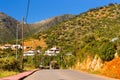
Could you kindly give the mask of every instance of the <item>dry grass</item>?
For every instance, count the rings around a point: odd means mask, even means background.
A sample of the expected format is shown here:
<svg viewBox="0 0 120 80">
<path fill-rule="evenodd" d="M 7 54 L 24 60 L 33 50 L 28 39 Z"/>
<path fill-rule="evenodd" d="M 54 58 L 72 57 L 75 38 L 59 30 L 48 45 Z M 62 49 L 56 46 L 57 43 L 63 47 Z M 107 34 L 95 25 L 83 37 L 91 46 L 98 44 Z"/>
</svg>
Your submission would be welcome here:
<svg viewBox="0 0 120 80">
<path fill-rule="evenodd" d="M 2 78 L 12 76 L 18 74 L 20 72 L 10 71 L 4 71 L 0 70 L 0 78 Z M 35 67 L 30 65 L 26 65 L 25 67 L 24 65 L 24 70 L 26 71 L 30 70 L 34 70 L 35 68 Z"/>
<path fill-rule="evenodd" d="M 40 46 L 43 50 L 46 46 L 47 48 L 47 46 L 44 39 L 42 37 L 40 40 L 32 39 L 28 40 L 24 42 L 24 45 L 27 46 L 31 47 L 32 49 L 36 49 L 37 46 Z"/>
<path fill-rule="evenodd" d="M 0 71 L 0 78 L 6 77 L 18 74 L 20 72 L 8 71 Z"/>
<path fill-rule="evenodd" d="M 35 66 L 33 65 L 25 65 L 24 68 L 25 71 L 32 70 L 36 69 L 35 68 Z"/>
</svg>

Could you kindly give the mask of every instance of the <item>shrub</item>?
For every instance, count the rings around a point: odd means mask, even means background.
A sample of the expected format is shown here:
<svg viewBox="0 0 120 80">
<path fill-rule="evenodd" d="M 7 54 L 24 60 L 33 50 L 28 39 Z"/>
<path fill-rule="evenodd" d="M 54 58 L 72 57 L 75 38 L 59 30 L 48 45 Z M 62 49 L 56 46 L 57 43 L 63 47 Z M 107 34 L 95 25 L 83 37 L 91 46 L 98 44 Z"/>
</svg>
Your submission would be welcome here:
<svg viewBox="0 0 120 80">
<path fill-rule="evenodd" d="M 7 71 L 20 71 L 21 70 L 20 66 L 20 62 L 14 58 L 8 58 L 10 59 L 3 58 L 1 59 L 0 60 L 0 69 Z"/>
<path fill-rule="evenodd" d="M 109 61 L 113 59 L 114 57 L 115 51 L 116 53 L 116 48 L 114 44 L 109 42 L 108 42 L 103 45 L 102 46 L 100 50 L 100 54 L 99 54 L 102 60 L 107 61 Z"/>
</svg>

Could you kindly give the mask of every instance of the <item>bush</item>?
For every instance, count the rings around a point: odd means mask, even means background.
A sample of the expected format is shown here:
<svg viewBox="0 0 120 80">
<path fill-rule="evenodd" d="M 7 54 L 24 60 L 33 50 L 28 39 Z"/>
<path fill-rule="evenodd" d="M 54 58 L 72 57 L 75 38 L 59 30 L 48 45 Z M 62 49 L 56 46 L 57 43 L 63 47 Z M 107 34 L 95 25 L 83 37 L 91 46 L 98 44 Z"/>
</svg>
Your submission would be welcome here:
<svg viewBox="0 0 120 80">
<path fill-rule="evenodd" d="M 120 57 L 120 50 L 118 48 L 117 52 L 119 57 Z"/>
<path fill-rule="evenodd" d="M 1 59 L 0 60 L 0 68 L 1 70 L 10 71 L 20 71 L 21 70 L 20 66 L 20 62 L 17 60 L 13 58 L 5 59 L 7 58 L 3 58 Z"/>
<path fill-rule="evenodd" d="M 99 54 L 102 60 L 107 61 L 109 61 L 113 59 L 114 57 L 115 51 L 116 53 L 116 48 L 114 44 L 109 42 L 108 42 L 103 45 L 102 46 L 100 50 L 100 54 Z"/>
</svg>

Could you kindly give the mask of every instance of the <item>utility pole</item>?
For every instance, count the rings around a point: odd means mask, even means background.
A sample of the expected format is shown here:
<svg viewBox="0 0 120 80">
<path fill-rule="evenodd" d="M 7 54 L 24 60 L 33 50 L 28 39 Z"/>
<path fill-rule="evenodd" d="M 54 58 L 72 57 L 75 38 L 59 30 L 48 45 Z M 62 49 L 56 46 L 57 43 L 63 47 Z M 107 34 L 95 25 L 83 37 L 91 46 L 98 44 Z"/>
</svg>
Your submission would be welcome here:
<svg viewBox="0 0 120 80">
<path fill-rule="evenodd" d="M 79 49 L 78 44 L 78 28 L 81 26 L 77 25 L 75 28 L 75 54 L 77 61 L 79 61 L 79 57 L 80 55 L 78 53 Z"/>
<path fill-rule="evenodd" d="M 22 69 L 23 71 L 24 68 L 24 60 L 23 62 L 24 56 L 23 58 L 24 50 L 24 18 L 23 16 L 22 23 L 22 50 L 21 61 L 22 65 L 21 63 Z"/>
<path fill-rule="evenodd" d="M 18 25 L 17 23 L 16 34 L 16 61 L 18 57 Z"/>
<path fill-rule="evenodd" d="M 76 27 L 75 30 L 75 56 L 79 56 L 77 55 L 78 53 L 78 32 Z"/>
</svg>

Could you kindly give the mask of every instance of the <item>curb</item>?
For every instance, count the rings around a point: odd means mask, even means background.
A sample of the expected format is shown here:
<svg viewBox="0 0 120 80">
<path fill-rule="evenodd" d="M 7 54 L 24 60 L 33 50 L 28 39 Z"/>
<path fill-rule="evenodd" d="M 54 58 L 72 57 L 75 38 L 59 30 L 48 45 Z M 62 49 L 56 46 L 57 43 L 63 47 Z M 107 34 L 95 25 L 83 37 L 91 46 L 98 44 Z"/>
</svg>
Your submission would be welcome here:
<svg viewBox="0 0 120 80">
<path fill-rule="evenodd" d="M 22 80 L 27 77 L 31 75 L 37 71 L 39 70 L 34 70 L 34 71 L 18 79 L 18 80 Z"/>
<path fill-rule="evenodd" d="M 20 73 L 19 74 L 8 77 L 2 78 L 0 80 L 23 80 L 23 79 L 37 71 L 39 70 L 33 70 L 31 71 L 27 71 Z"/>
</svg>

